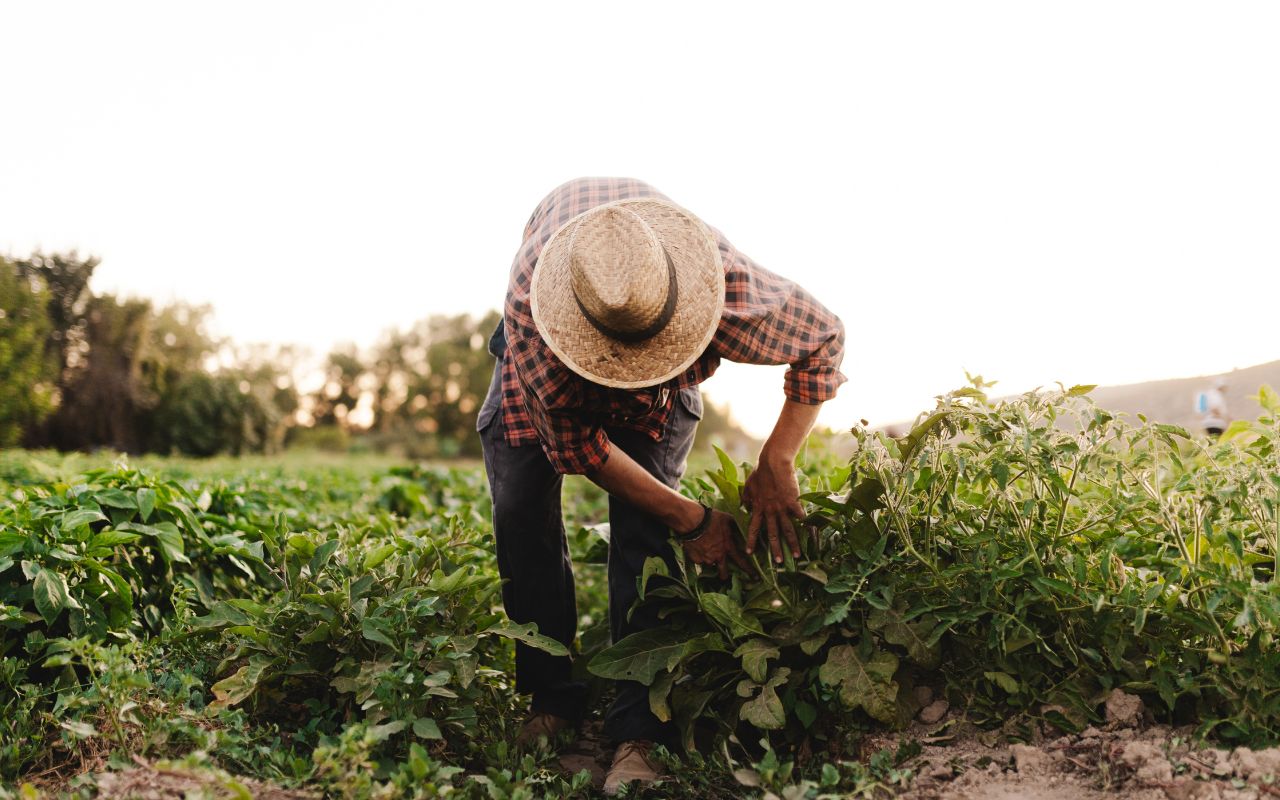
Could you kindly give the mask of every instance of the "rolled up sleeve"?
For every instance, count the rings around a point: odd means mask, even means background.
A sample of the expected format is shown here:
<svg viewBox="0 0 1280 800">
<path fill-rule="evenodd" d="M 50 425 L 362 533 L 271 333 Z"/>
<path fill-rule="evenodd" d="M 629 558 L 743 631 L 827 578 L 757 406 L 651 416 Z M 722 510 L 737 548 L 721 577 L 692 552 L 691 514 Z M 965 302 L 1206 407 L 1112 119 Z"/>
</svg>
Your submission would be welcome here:
<svg viewBox="0 0 1280 800">
<path fill-rule="evenodd" d="M 608 460 L 611 444 L 602 426 L 576 408 L 549 407 L 542 395 L 531 386 L 524 375 L 518 372 L 520 393 L 527 419 L 551 465 L 559 474 L 589 474 L 603 467 Z M 531 375 L 533 382 L 545 386 L 553 384 L 560 388 L 549 393 L 561 402 L 577 394 L 566 385 L 572 380 L 555 370 L 546 369 L 549 362 L 543 361 L 541 369 Z"/>
<path fill-rule="evenodd" d="M 713 342 L 721 358 L 742 363 L 791 366 L 784 377 L 784 392 L 787 398 L 805 404 L 818 404 L 834 398 L 838 389 L 847 379 L 840 369 L 844 354 L 845 332 L 843 322 L 802 287 L 758 265 L 734 248 L 720 236 L 720 250 L 726 267 L 726 300 L 721 322 Z"/>
<path fill-rule="evenodd" d="M 603 467 L 609 458 L 611 444 L 602 427 L 581 424 L 571 418 L 558 415 L 549 415 L 545 418 L 553 430 L 546 432 L 539 430 L 539 437 L 548 460 L 557 472 L 563 474 L 591 474 Z"/>
</svg>

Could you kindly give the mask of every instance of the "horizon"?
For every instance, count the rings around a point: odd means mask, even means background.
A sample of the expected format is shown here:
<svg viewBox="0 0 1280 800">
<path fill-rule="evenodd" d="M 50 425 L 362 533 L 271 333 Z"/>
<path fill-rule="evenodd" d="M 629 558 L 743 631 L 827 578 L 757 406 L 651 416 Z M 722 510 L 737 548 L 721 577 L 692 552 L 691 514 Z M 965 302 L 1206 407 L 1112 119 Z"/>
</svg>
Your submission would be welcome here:
<svg viewBox="0 0 1280 800">
<path fill-rule="evenodd" d="M 10 41 L 0 55 L 0 70 L 24 78 L 9 88 L 10 125 L 0 152 L 0 252 L 22 259 L 37 249 L 101 256 L 94 291 L 213 306 L 215 333 L 239 343 L 300 344 L 321 358 L 342 341 L 368 348 L 387 330 L 436 314 L 481 313 L 499 306 L 522 226 L 538 200 L 560 182 L 584 174 L 636 175 L 702 217 L 758 262 L 806 287 L 846 321 L 848 382 L 819 418 L 831 428 L 902 423 L 978 372 L 1012 394 L 1055 383 L 1115 385 L 1216 374 L 1280 359 L 1263 305 L 1280 287 L 1280 243 L 1272 233 L 1280 211 L 1280 108 L 1259 100 L 1274 93 L 1280 8 L 1259 2 L 1205 14 L 1190 6 L 1085 3 L 1068 14 L 1007 2 L 968 7 L 803 9 L 785 17 L 736 6 L 653 4 L 648 15 L 584 4 L 490 10 L 390 4 L 348 15 L 340 4 L 228 5 L 215 14 L 153 2 L 113 8 L 66 3 L 0 9 Z M 754 436 L 767 434 L 782 402 L 781 371 L 726 364 L 704 388 Z M 600 29 L 613 31 L 621 57 L 582 71 L 554 54 L 576 51 Z"/>
</svg>

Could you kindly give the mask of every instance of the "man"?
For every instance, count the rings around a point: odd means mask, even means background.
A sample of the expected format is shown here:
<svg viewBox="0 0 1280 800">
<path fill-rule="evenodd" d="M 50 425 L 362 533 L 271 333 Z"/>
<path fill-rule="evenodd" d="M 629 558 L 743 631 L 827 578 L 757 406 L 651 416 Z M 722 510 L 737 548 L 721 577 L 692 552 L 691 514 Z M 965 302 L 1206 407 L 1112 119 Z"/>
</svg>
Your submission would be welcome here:
<svg viewBox="0 0 1280 800">
<path fill-rule="evenodd" d="M 752 516 L 746 540 L 747 553 L 762 539 L 779 562 L 785 546 L 800 554 L 793 520 L 802 515 L 794 460 L 823 403 L 846 378 L 839 372 L 844 340 L 843 324 L 806 291 L 758 266 L 712 229 L 644 183 L 626 178 L 583 178 L 566 183 L 547 196 L 532 213 L 511 273 L 503 318 L 489 345 L 499 362 L 478 422 L 493 502 L 494 530 L 506 612 L 516 623 L 536 622 L 541 632 L 569 646 L 577 634 L 574 584 L 560 509 L 562 474 L 584 474 L 610 494 L 609 611 L 613 641 L 662 623 L 642 607 L 628 618 L 645 558 L 656 555 L 670 560 L 673 534 L 693 562 L 716 567 L 727 578 L 729 560 L 747 569 L 731 516 L 708 508 L 676 492 L 702 408 L 698 385 L 714 372 L 720 360 L 792 365 L 785 378 L 785 405 L 743 492 Z M 606 718 L 606 733 L 617 746 L 604 790 L 613 795 L 627 781 L 653 782 L 660 774 L 649 753 L 654 742 L 674 746 L 671 725 L 661 723 L 649 710 L 646 686 L 622 681 Z M 584 686 L 571 680 L 570 661 L 517 643 L 517 690 L 532 694 L 532 712 L 517 741 L 523 746 L 574 726 L 583 714 Z"/>
<path fill-rule="evenodd" d="M 1219 377 L 1214 380 L 1209 390 L 1198 393 L 1196 403 L 1196 410 L 1201 416 L 1201 426 L 1209 437 L 1216 438 L 1223 433 L 1227 425 L 1228 412 L 1225 397 L 1228 382 L 1223 378 Z"/>
</svg>

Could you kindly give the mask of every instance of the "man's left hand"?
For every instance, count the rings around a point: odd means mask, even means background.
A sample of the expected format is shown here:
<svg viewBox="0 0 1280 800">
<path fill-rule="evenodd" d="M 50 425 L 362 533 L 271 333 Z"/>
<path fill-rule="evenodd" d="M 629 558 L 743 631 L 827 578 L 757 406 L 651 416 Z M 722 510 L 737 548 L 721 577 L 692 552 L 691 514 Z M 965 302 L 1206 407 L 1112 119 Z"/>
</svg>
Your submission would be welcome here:
<svg viewBox="0 0 1280 800">
<path fill-rule="evenodd" d="M 783 538 L 795 558 L 801 555 L 795 522 L 805 514 L 799 500 L 799 489 L 795 474 L 794 459 L 777 459 L 762 457 L 755 471 L 748 477 L 743 490 L 743 501 L 751 513 L 746 545 L 747 553 L 754 552 L 756 542 L 762 531 L 767 535 L 770 549 L 777 564 L 783 561 Z"/>
</svg>

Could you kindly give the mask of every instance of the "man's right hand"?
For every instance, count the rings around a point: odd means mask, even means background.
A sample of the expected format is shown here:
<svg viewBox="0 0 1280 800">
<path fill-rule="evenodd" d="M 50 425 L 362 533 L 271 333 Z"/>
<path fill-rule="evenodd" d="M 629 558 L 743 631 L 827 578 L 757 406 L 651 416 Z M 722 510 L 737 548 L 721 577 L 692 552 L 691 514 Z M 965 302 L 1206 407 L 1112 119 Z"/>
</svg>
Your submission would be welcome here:
<svg viewBox="0 0 1280 800">
<path fill-rule="evenodd" d="M 682 544 L 685 553 L 694 563 L 718 566 L 719 575 L 722 580 L 729 578 L 728 560 L 732 559 L 740 568 L 749 573 L 753 572 L 751 565 L 744 555 L 738 544 L 739 536 L 734 518 L 730 515 L 719 511 L 712 511 L 707 530 L 695 540 Z"/>
</svg>

